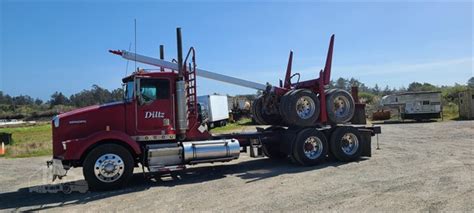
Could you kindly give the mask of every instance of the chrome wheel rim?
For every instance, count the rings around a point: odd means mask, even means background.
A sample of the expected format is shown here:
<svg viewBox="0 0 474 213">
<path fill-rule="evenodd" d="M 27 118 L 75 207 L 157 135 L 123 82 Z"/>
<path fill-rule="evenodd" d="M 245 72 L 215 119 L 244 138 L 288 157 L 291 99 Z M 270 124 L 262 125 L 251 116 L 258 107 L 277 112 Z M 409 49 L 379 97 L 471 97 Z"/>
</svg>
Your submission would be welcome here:
<svg viewBox="0 0 474 213">
<path fill-rule="evenodd" d="M 352 133 L 347 133 L 342 137 L 341 142 L 341 148 L 344 153 L 348 155 L 352 155 L 356 153 L 359 147 L 359 143 L 358 139 L 356 135 Z"/>
<path fill-rule="evenodd" d="M 124 167 L 125 167 L 123 161 L 118 155 L 112 154 L 104 154 L 97 159 L 95 163 L 94 170 L 95 175 L 100 181 L 108 183 L 113 182 L 117 180 L 123 175 Z"/>
<path fill-rule="evenodd" d="M 303 150 L 306 157 L 313 160 L 319 158 L 323 150 L 323 147 L 322 142 L 319 138 L 315 136 L 311 136 L 306 139 L 304 145 Z"/>
<path fill-rule="evenodd" d="M 334 114 L 338 117 L 346 117 L 350 112 L 350 102 L 348 98 L 344 96 L 336 96 L 334 99 L 333 103 L 334 105 Z"/>
<path fill-rule="evenodd" d="M 310 97 L 306 96 L 301 96 L 296 103 L 296 109 L 298 116 L 302 119 L 307 119 L 311 117 L 312 117 L 315 112 L 315 107 L 316 109 L 315 102 Z"/>
</svg>

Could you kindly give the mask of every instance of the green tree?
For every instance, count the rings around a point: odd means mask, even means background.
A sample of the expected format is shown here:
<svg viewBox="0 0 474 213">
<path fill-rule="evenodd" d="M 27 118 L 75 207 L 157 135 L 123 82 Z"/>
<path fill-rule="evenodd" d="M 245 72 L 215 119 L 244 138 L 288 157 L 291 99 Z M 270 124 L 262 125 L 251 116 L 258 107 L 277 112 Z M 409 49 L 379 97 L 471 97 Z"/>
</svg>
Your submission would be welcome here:
<svg viewBox="0 0 474 213">
<path fill-rule="evenodd" d="M 412 92 L 427 91 L 434 91 L 439 89 L 435 86 L 431 84 L 427 83 L 422 83 L 424 84 L 417 82 L 411 82 L 408 87 L 408 91 Z"/>
<path fill-rule="evenodd" d="M 337 88 L 346 90 L 347 89 L 348 81 L 345 79 L 341 77 L 336 80 L 336 84 L 335 87 Z"/>
<path fill-rule="evenodd" d="M 382 94 L 383 96 L 388 95 L 393 93 L 391 89 L 390 89 L 388 85 L 386 85 L 386 86 L 382 92 Z"/>
<path fill-rule="evenodd" d="M 52 96 L 51 94 L 51 98 L 49 102 L 51 106 L 62 105 L 66 105 L 70 103 L 69 99 L 65 96 L 61 93 L 63 92 L 58 92 L 56 91 Z"/>
<path fill-rule="evenodd" d="M 379 95 L 380 93 L 381 92 L 379 87 L 378 84 L 375 84 L 374 88 L 372 89 L 372 93 L 376 95 Z"/>
<path fill-rule="evenodd" d="M 459 93 L 466 90 L 467 88 L 467 86 L 458 84 L 457 83 L 453 86 L 444 86 L 442 89 L 442 95 L 445 102 L 452 102 L 457 103 L 459 98 Z"/>
<path fill-rule="evenodd" d="M 468 87 L 473 88 L 474 88 L 474 77 L 472 77 L 468 80 L 467 85 Z"/>
</svg>

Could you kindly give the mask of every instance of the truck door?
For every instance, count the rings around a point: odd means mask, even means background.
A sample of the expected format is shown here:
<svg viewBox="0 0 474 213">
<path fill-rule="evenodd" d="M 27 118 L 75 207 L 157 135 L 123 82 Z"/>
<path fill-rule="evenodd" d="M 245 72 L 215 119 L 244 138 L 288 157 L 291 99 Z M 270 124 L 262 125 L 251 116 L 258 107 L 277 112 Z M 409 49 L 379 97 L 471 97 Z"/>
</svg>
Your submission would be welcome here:
<svg viewBox="0 0 474 213">
<path fill-rule="evenodd" d="M 173 139 L 175 135 L 171 133 L 174 129 L 173 111 L 174 105 L 171 94 L 172 86 L 169 79 L 165 78 L 140 78 L 138 84 L 137 92 L 136 111 L 135 115 L 136 123 L 137 136 L 135 136 L 137 140 L 158 140 Z"/>
</svg>

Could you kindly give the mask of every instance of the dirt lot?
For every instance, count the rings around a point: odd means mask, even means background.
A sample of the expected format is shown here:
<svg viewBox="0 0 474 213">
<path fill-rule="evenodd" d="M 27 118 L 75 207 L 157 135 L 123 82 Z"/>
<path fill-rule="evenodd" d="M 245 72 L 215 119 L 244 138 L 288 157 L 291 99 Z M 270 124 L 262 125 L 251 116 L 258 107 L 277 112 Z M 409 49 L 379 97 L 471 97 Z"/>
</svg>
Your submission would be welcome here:
<svg viewBox="0 0 474 213">
<path fill-rule="evenodd" d="M 48 179 L 44 164 L 47 157 L 19 159 L 0 159 L 0 211 L 8 210 L 91 211 L 129 211 L 140 210 L 169 211 L 201 211 L 205 210 L 222 211 L 266 211 L 273 210 L 292 211 L 296 210 L 315 211 L 456 211 L 473 211 L 474 195 L 473 167 L 474 161 L 474 121 L 454 121 L 450 122 L 382 125 L 383 134 L 379 136 L 381 150 L 376 150 L 375 139 L 373 145 L 373 157 L 350 163 L 328 162 L 315 167 L 300 167 L 287 162 L 275 162 L 265 158 L 253 159 L 244 154 L 239 160 L 223 164 L 206 164 L 193 167 L 172 177 L 164 177 L 157 181 L 145 179 L 141 173 L 135 174 L 132 183 L 125 189 L 108 192 L 95 192 L 64 194 L 41 194 L 28 192 L 28 187 L 51 183 Z M 70 170 L 70 176 L 66 177 L 65 182 L 81 179 L 81 169 Z"/>
</svg>

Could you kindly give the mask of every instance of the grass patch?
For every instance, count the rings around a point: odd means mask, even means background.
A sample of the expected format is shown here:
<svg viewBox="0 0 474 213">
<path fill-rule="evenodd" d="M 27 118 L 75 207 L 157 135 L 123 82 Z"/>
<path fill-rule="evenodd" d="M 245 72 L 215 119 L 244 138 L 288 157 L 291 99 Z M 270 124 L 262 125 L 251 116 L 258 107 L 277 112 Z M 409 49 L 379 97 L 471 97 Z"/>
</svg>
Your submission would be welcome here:
<svg viewBox="0 0 474 213">
<path fill-rule="evenodd" d="M 233 130 L 237 130 L 243 126 L 248 125 L 252 125 L 252 122 L 250 118 L 244 118 L 238 121 L 233 123 L 229 123 L 225 126 L 221 127 L 219 127 L 212 129 L 211 130 L 212 133 L 221 133 L 228 132 Z"/>
<path fill-rule="evenodd" d="M 12 133 L 13 144 L 5 145 L 6 151 L 5 157 L 28 157 L 50 155 L 52 154 L 52 137 L 51 124 L 47 123 L 48 124 L 43 123 L 41 124 L 32 125 L 28 126 L 14 127 L 0 128 L 0 132 Z"/>
</svg>

